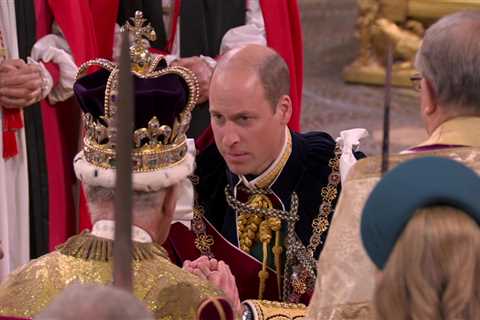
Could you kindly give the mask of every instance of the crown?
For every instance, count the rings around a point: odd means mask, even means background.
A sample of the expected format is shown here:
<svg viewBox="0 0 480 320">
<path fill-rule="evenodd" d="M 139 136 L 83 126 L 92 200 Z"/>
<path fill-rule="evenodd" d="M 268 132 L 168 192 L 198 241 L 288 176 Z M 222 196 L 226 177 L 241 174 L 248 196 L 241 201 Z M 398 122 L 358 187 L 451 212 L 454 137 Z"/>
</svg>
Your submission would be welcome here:
<svg viewBox="0 0 480 320">
<path fill-rule="evenodd" d="M 186 133 L 190 125 L 191 113 L 197 103 L 199 95 L 199 84 L 193 72 L 183 67 L 168 67 L 163 56 L 149 53 L 149 41 L 155 40 L 155 32 L 143 16 L 142 12 L 137 11 L 133 17 L 121 28 L 129 32 L 132 43 L 130 47 L 131 68 L 135 91 L 135 115 L 132 152 L 133 172 L 149 172 L 171 167 L 184 160 L 188 151 Z M 74 86 L 74 91 L 84 114 L 84 140 L 83 155 L 86 161 L 94 166 L 106 169 L 115 169 L 116 160 L 115 147 L 117 143 L 116 113 L 119 82 L 119 65 L 103 58 L 85 62 L 79 69 Z M 97 68 L 94 72 L 87 74 L 91 67 Z"/>
</svg>

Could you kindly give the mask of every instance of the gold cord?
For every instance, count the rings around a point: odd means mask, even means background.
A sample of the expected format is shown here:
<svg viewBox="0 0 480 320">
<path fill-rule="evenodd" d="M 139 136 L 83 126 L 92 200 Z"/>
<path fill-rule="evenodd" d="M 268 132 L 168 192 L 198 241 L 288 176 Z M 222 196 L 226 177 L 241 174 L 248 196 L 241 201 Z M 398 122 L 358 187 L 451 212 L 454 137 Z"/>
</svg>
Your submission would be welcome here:
<svg viewBox="0 0 480 320">
<path fill-rule="evenodd" d="M 281 245 L 281 237 L 280 230 L 276 230 L 275 233 L 275 245 L 272 250 L 274 255 L 275 261 L 275 267 L 277 275 L 277 283 L 278 297 L 280 301 L 281 299 L 281 266 L 282 268 L 281 261 L 281 256 L 283 249 Z"/>
</svg>

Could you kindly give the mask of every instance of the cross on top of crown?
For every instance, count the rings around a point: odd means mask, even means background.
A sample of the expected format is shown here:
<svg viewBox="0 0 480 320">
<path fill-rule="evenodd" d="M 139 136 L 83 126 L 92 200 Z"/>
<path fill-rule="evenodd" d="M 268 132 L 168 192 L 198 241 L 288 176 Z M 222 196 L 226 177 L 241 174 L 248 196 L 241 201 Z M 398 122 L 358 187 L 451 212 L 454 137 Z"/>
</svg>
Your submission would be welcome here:
<svg viewBox="0 0 480 320">
<path fill-rule="evenodd" d="M 150 23 L 146 23 L 147 21 L 140 10 L 135 12 L 135 17 L 126 22 L 121 31 L 127 31 L 133 39 L 133 43 L 130 49 L 130 54 L 132 65 L 132 70 L 141 74 L 146 74 L 150 71 L 150 67 L 153 63 L 154 58 L 148 49 L 150 46 L 149 41 L 156 41 L 156 34 Z"/>
<path fill-rule="evenodd" d="M 129 19 L 134 23 L 132 24 L 129 20 L 124 26 L 125 30 L 129 32 L 133 36 L 135 45 L 140 45 L 143 41 L 143 37 L 144 37 L 151 41 L 156 41 L 156 34 L 150 23 L 145 24 L 147 19 L 143 18 L 143 14 L 140 10 L 135 12 L 135 17 Z"/>
</svg>

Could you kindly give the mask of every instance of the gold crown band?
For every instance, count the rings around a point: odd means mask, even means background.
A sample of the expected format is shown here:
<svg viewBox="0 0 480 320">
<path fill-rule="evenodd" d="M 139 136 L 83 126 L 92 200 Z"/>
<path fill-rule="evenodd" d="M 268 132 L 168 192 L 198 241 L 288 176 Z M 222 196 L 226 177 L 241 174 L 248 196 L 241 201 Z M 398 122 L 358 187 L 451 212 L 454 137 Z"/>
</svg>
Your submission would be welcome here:
<svg viewBox="0 0 480 320">
<path fill-rule="evenodd" d="M 136 152 L 132 152 L 132 168 L 133 172 L 149 172 L 167 168 L 175 165 L 184 159 L 188 151 L 188 147 L 185 139 L 182 143 L 175 145 L 171 145 L 163 147 L 157 146 L 148 150 L 144 150 Z M 92 140 L 88 139 L 84 139 L 84 148 L 83 148 L 85 159 L 90 163 L 100 168 L 109 169 L 116 167 L 116 155 L 115 150 L 95 143 L 92 144 Z"/>
</svg>

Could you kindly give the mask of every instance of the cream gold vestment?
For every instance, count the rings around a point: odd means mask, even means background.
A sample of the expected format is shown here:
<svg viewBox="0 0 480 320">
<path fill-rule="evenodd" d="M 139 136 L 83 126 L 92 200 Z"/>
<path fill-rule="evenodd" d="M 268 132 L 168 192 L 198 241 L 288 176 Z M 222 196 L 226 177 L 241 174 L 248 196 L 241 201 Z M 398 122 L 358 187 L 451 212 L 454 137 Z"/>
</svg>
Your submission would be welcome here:
<svg viewBox="0 0 480 320">
<path fill-rule="evenodd" d="M 7 316 L 31 317 L 42 311 L 62 289 L 72 282 L 106 284 L 112 284 L 112 240 L 96 237 L 86 232 L 71 238 L 55 251 L 30 262 L 12 273 L 0 287 L 0 315 Z M 165 250 L 160 246 L 152 242 L 146 243 L 134 242 L 133 255 L 133 277 L 134 293 L 153 313 L 156 319 L 195 319 L 198 308 L 204 300 L 210 297 L 221 296 L 220 291 L 213 289 L 210 285 L 194 275 L 182 270 L 169 261 Z"/>
<path fill-rule="evenodd" d="M 313 320 L 369 320 L 374 319 L 372 303 L 375 286 L 375 277 L 376 269 L 363 248 L 360 236 L 360 222 L 362 210 L 371 191 L 380 179 L 380 170 L 381 160 L 378 156 L 361 160 L 353 167 L 344 185 L 333 219 L 329 235 L 317 265 L 317 279 L 314 294 L 309 305 L 306 319 Z M 407 160 L 424 156 L 434 156 L 445 157 L 459 161 L 480 173 L 480 148 L 467 148 L 450 148 L 429 152 L 411 154 L 397 155 L 390 157 L 390 169 Z"/>
</svg>

